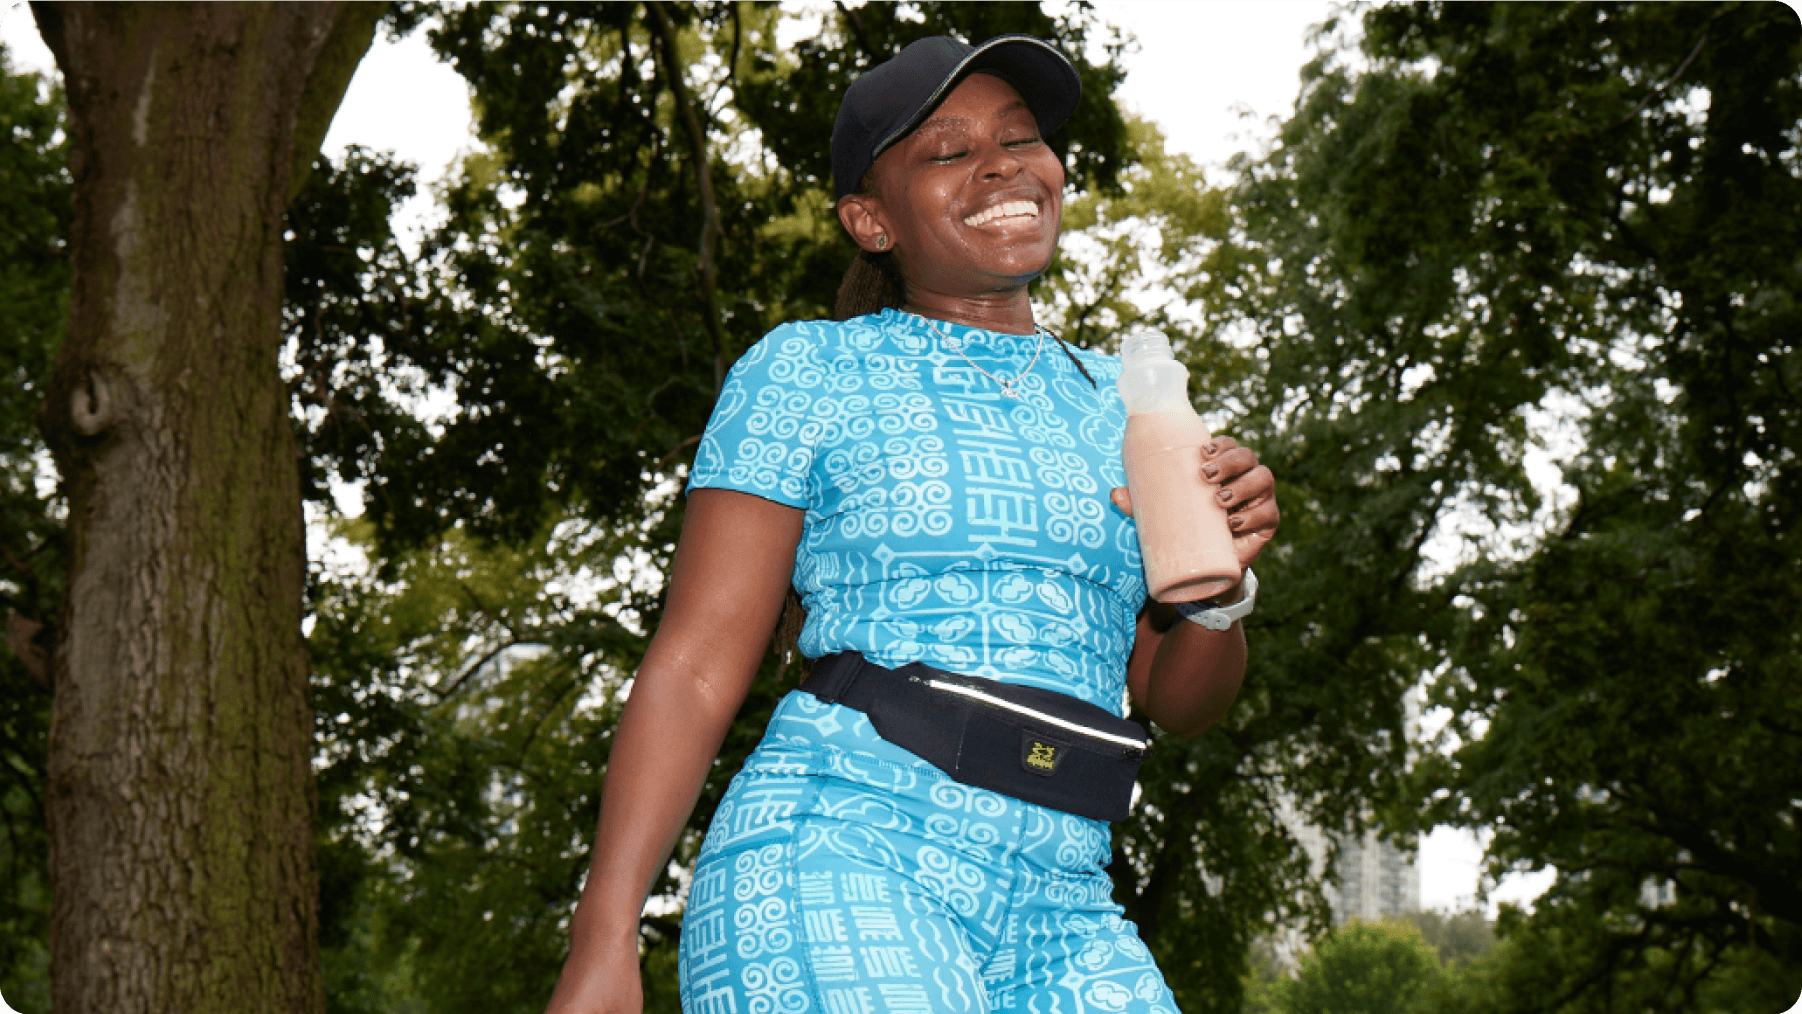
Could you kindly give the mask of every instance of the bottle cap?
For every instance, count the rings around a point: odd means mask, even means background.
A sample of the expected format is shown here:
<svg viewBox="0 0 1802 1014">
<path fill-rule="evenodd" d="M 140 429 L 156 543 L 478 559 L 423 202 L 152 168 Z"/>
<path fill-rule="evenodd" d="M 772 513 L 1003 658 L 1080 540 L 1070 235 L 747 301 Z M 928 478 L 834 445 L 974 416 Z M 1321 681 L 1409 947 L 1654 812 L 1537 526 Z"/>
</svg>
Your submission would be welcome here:
<svg viewBox="0 0 1802 1014">
<path fill-rule="evenodd" d="M 1147 328 L 1133 331 L 1122 339 L 1121 354 L 1123 361 L 1128 364 L 1166 360 L 1175 360 L 1170 341 L 1162 331 Z"/>
</svg>

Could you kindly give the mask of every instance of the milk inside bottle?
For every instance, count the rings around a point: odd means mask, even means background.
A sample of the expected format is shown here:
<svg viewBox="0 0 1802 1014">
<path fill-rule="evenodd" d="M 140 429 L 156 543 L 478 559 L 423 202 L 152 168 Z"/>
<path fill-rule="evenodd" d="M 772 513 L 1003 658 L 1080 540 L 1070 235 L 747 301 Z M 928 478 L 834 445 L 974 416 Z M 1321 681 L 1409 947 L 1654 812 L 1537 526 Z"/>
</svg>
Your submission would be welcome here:
<svg viewBox="0 0 1802 1014">
<path fill-rule="evenodd" d="M 1127 414 L 1123 458 L 1150 596 L 1165 603 L 1188 602 L 1218 595 L 1239 581 L 1241 572 L 1233 546 L 1225 506 L 1217 499 L 1218 486 L 1207 483 L 1201 475 L 1202 448 L 1212 437 L 1187 398 L 1187 369 L 1175 360 L 1168 338 L 1160 332 L 1146 330 L 1127 335 L 1122 344 L 1123 368 L 1117 385 Z"/>
</svg>

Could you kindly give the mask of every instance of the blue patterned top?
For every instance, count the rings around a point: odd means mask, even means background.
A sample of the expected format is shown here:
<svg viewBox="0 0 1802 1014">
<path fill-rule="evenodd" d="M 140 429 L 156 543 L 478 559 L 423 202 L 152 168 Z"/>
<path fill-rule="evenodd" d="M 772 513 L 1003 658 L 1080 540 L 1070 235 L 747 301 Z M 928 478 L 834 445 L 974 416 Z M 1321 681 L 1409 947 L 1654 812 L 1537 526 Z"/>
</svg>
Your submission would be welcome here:
<svg viewBox="0 0 1802 1014">
<path fill-rule="evenodd" d="M 1118 358 L 1072 348 L 1097 384 L 1089 383 L 1051 337 L 1013 400 L 912 314 L 888 310 L 848 321 L 784 323 L 747 351 L 731 370 L 698 449 L 687 487 L 743 491 L 806 511 L 793 581 L 808 611 L 799 649 L 810 658 L 852 649 L 889 668 L 918 660 L 945 670 L 1062 691 L 1119 714 L 1122 708 L 1125 668 L 1145 590 L 1135 525 L 1107 499 L 1110 488 L 1125 484 L 1120 454 L 1125 415 L 1116 388 Z M 1011 379 L 1031 361 L 1038 339 L 940 323 L 937 327 L 987 372 Z"/>
</svg>

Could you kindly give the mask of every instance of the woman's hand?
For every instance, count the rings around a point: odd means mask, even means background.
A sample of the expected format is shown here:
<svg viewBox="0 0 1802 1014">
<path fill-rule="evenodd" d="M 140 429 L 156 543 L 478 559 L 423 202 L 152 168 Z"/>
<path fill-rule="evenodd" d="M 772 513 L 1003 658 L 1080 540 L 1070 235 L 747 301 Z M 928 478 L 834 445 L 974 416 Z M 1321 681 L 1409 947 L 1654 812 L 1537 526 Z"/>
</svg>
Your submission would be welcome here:
<svg viewBox="0 0 1802 1014">
<path fill-rule="evenodd" d="M 598 957 L 573 958 L 565 967 L 547 1009 L 546 1014 L 642 1014 L 643 996 L 636 940 L 628 944 L 598 950 Z"/>
<path fill-rule="evenodd" d="M 1280 522 L 1280 514 L 1275 498 L 1274 477 L 1269 468 L 1260 465 L 1255 450 L 1237 444 L 1231 437 L 1215 437 L 1202 447 L 1201 479 L 1215 490 L 1215 495 L 1228 510 L 1228 523 L 1241 569 L 1249 567 L 1274 535 Z M 1111 500 L 1128 515 L 1134 513 L 1127 487 L 1116 487 L 1109 492 Z"/>
<path fill-rule="evenodd" d="M 1237 444 L 1231 437 L 1216 437 L 1202 448 L 1202 478 L 1217 489 L 1216 496 L 1228 511 L 1228 525 L 1233 534 L 1234 546 L 1241 568 L 1249 567 L 1274 535 L 1281 519 L 1275 496 L 1274 477 L 1269 468 L 1259 464 L 1256 451 Z"/>
</svg>

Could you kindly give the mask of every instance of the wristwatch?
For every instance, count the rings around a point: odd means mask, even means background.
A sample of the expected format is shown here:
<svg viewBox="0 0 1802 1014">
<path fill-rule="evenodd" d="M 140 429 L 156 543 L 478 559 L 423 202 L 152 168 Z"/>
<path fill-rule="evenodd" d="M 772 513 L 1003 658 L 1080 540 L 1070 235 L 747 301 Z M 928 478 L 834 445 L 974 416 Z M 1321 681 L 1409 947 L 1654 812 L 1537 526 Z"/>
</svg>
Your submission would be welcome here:
<svg viewBox="0 0 1802 1014">
<path fill-rule="evenodd" d="M 1243 578 L 1244 596 L 1238 601 L 1226 606 L 1213 606 L 1203 602 L 1173 603 L 1173 607 L 1184 618 L 1213 631 L 1226 631 L 1236 621 L 1251 613 L 1254 607 L 1259 584 L 1252 569 L 1246 568 Z"/>
</svg>

